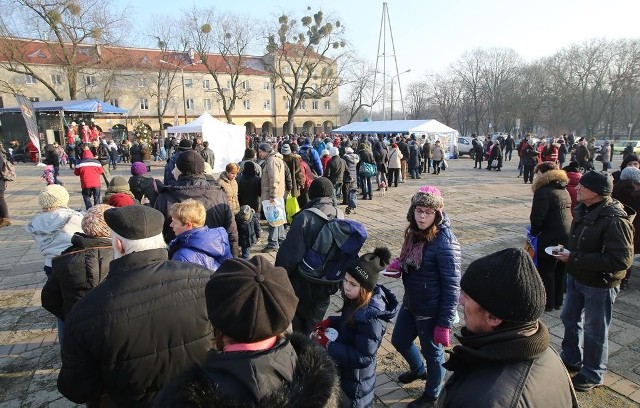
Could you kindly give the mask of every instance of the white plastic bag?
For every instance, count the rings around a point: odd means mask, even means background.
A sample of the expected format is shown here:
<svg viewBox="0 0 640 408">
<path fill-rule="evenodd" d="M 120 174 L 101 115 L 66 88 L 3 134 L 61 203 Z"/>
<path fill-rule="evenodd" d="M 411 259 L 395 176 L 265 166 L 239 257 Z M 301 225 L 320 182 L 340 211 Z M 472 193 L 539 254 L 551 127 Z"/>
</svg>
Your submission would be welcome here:
<svg viewBox="0 0 640 408">
<path fill-rule="evenodd" d="M 272 201 L 270 200 L 263 200 L 262 205 L 266 220 L 271 226 L 275 227 L 283 225 L 286 223 L 286 212 L 284 200 L 283 198 L 277 198 Z"/>
</svg>

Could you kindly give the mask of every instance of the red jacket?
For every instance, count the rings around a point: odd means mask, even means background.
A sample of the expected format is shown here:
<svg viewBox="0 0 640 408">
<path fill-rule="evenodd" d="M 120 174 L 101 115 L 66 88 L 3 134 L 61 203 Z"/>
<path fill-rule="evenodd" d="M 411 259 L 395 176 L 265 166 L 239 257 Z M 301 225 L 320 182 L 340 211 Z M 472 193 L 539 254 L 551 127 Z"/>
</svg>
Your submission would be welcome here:
<svg viewBox="0 0 640 408">
<path fill-rule="evenodd" d="M 83 188 L 94 188 L 101 187 L 101 176 L 104 172 L 104 171 L 100 162 L 94 159 L 84 159 L 77 165 L 74 171 L 75 175 L 80 176 L 81 186 Z"/>
</svg>

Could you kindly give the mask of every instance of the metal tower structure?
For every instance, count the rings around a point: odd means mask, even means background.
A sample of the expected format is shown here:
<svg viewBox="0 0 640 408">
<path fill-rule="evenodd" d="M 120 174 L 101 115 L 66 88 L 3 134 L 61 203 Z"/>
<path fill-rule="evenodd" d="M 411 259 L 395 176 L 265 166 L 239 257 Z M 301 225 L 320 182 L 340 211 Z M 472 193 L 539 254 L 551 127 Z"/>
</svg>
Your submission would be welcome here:
<svg viewBox="0 0 640 408">
<path fill-rule="evenodd" d="M 382 75 L 382 88 L 377 92 L 382 92 L 382 100 L 383 120 L 387 120 L 387 86 L 390 85 L 390 119 L 393 120 L 394 84 L 397 79 L 403 116 L 406 120 L 406 116 L 400 80 L 400 75 L 411 70 L 399 72 L 396 55 L 395 47 L 387 2 L 383 2 L 383 7 L 379 35 L 376 63 L 373 83 L 372 100 L 370 111 L 371 118 L 374 103 L 376 100 L 376 85 L 378 73 Z M 387 74 L 387 58 L 393 58 L 392 73 L 395 68 L 395 75 L 391 75 Z M 387 31 L 389 36 L 391 48 L 391 54 L 387 54 Z M 379 71 L 379 66 L 382 58 L 382 72 Z M 386 81 L 390 78 L 389 83 Z"/>
</svg>

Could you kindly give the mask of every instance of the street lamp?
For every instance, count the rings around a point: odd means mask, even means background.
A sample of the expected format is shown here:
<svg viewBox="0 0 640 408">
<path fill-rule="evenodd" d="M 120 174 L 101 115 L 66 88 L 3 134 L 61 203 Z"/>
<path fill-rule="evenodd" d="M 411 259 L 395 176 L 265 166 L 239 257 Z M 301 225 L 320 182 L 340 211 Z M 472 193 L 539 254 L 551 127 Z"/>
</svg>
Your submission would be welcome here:
<svg viewBox="0 0 640 408">
<path fill-rule="evenodd" d="M 161 59 L 158 61 L 162 64 L 172 65 L 173 66 L 180 69 L 181 73 L 182 87 L 182 91 L 183 107 L 185 125 L 187 122 L 187 112 L 186 97 L 185 92 L 184 71 L 184 66 L 182 66 L 165 61 Z M 194 65 L 193 62 L 192 64 L 188 64 L 190 65 Z"/>
<path fill-rule="evenodd" d="M 404 71 L 393 76 L 392 75 L 391 82 L 391 93 L 390 98 L 391 96 L 390 106 L 391 104 L 390 120 L 393 120 L 393 116 L 394 112 L 393 108 L 394 96 L 393 98 L 394 82 L 395 78 L 398 78 L 399 85 L 400 85 L 399 78 L 400 75 L 411 72 L 411 69 L 408 69 Z M 402 97 L 401 95 L 401 100 L 404 118 L 406 121 L 406 116 L 403 102 Z"/>
<path fill-rule="evenodd" d="M 629 129 L 628 140 L 630 140 L 632 129 L 634 124 L 633 123 L 629 123 L 628 126 Z"/>
</svg>

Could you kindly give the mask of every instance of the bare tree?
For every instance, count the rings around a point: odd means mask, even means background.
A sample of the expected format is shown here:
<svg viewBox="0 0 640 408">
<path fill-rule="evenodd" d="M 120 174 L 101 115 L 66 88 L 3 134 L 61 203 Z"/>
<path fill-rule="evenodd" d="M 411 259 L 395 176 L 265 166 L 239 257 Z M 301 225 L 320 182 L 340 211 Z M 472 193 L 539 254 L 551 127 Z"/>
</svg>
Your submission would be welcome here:
<svg viewBox="0 0 640 408">
<path fill-rule="evenodd" d="M 486 102 L 483 98 L 483 89 L 482 87 L 484 80 L 482 76 L 485 57 L 485 52 L 481 49 L 477 49 L 466 53 L 454 64 L 452 68 L 456 75 L 461 81 L 463 88 L 464 95 L 471 103 L 473 120 L 471 125 L 478 135 L 482 129 L 483 133 L 486 128 L 484 127 L 485 117 L 484 115 Z"/>
<path fill-rule="evenodd" d="M 372 94 L 373 90 L 373 80 L 375 72 L 375 68 L 368 63 L 361 59 L 355 58 L 344 71 L 343 80 L 343 88 L 347 88 L 345 102 L 341 104 L 341 116 L 344 116 L 343 123 L 351 123 L 355 118 L 361 114 L 364 108 L 371 107 Z M 374 104 L 381 98 L 381 93 L 373 96 Z"/>
<path fill-rule="evenodd" d="M 343 67 L 345 41 L 343 40 L 344 28 L 339 21 L 325 17 L 321 10 L 311 15 L 305 15 L 299 21 L 285 14 L 278 18 L 278 25 L 267 33 L 267 55 L 265 61 L 275 79 L 276 86 L 281 87 L 288 99 L 287 124 L 287 132 L 292 134 L 295 115 L 302 101 L 306 99 L 318 99 L 332 95 L 338 88 L 341 83 L 340 77 Z M 310 6 L 307 11 L 311 11 Z"/>
<path fill-rule="evenodd" d="M 76 99 L 78 91 L 78 77 L 86 69 L 102 63 L 99 46 L 117 43 L 123 34 L 128 14 L 125 10 L 119 10 L 111 0 L 65 0 L 61 1 L 23 0 L 0 0 L 3 10 L 15 9 L 10 22 L 5 17 L 2 21 L 2 34 L 4 38 L 0 42 L 0 53 L 5 61 L 0 65 L 8 71 L 31 76 L 43 84 L 56 99 L 62 99 L 68 95 L 59 93 L 51 79 L 43 75 L 35 68 L 33 52 L 40 52 L 61 68 L 66 81 L 69 99 Z M 24 47 L 34 41 L 24 40 L 16 40 L 17 37 L 34 37 L 44 40 L 35 47 Z M 25 53 L 26 48 L 31 53 Z"/>
<path fill-rule="evenodd" d="M 406 98 L 408 102 L 409 117 L 412 119 L 417 119 L 426 118 L 430 96 L 429 87 L 426 81 L 416 81 L 409 84 L 407 88 L 407 94 Z"/>
<path fill-rule="evenodd" d="M 436 109 L 437 114 L 435 118 L 450 127 L 454 126 L 454 121 L 455 115 L 459 108 L 460 99 L 462 91 L 461 81 L 452 74 L 438 75 L 434 76 L 430 84 L 431 102 Z"/>
<path fill-rule="evenodd" d="M 523 63 L 522 59 L 514 50 L 510 49 L 493 48 L 483 52 L 483 58 L 480 59 L 482 74 L 482 91 L 486 103 L 489 119 L 493 124 L 498 130 L 501 123 L 504 127 L 500 130 L 509 130 L 511 126 L 507 125 L 512 119 L 514 112 L 511 112 L 511 98 L 516 82 L 517 75 Z"/>
</svg>

